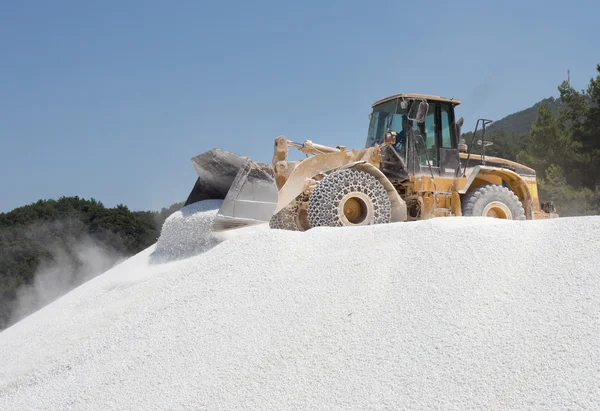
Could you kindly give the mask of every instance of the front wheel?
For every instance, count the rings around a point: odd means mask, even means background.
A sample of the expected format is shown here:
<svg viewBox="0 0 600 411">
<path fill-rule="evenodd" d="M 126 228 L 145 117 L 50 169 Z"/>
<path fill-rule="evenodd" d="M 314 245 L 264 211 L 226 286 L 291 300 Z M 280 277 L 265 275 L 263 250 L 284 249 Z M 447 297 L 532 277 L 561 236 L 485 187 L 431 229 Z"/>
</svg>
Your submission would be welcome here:
<svg viewBox="0 0 600 411">
<path fill-rule="evenodd" d="M 524 209 L 521 202 L 515 194 L 507 188 L 497 185 L 485 185 L 469 191 L 464 197 L 462 201 L 462 212 L 463 216 L 480 216 L 512 220 L 526 220 Z"/>
<path fill-rule="evenodd" d="M 357 170 L 345 169 L 332 173 L 321 180 L 311 192 L 308 205 L 308 219 L 311 227 L 325 226 L 334 227 L 367 225 L 389 223 L 391 219 L 391 204 L 387 192 L 381 183 L 373 176 L 363 171 Z"/>
</svg>

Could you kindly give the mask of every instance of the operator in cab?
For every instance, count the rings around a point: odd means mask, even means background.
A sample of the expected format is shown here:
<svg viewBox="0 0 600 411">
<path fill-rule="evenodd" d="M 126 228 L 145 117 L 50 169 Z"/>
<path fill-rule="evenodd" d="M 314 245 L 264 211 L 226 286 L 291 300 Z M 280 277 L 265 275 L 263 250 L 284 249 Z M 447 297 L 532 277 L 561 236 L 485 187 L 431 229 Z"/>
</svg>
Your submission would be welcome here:
<svg viewBox="0 0 600 411">
<path fill-rule="evenodd" d="M 402 115 L 402 129 L 396 136 L 396 143 L 394 146 L 396 150 L 399 154 L 404 155 L 406 150 L 406 146 L 407 136 L 409 128 L 409 121 L 406 115 Z"/>
</svg>

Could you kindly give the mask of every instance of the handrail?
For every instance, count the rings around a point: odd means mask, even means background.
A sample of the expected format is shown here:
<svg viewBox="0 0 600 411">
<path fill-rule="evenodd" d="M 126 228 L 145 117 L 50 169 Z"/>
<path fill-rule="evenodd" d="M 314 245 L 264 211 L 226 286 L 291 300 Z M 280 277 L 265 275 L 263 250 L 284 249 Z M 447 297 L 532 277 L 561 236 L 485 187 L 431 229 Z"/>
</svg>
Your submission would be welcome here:
<svg viewBox="0 0 600 411">
<path fill-rule="evenodd" d="M 485 119 L 481 118 L 477 120 L 476 125 L 471 143 L 469 146 L 468 151 L 467 157 L 465 161 L 465 164 L 462 177 L 466 177 L 466 170 L 471 153 L 471 152 L 475 139 L 480 120 L 482 123 L 482 148 L 485 141 L 485 130 L 486 124 L 493 122 L 493 120 Z M 486 152 L 484 148 L 482 154 L 482 161 L 485 161 L 484 153 Z"/>
</svg>

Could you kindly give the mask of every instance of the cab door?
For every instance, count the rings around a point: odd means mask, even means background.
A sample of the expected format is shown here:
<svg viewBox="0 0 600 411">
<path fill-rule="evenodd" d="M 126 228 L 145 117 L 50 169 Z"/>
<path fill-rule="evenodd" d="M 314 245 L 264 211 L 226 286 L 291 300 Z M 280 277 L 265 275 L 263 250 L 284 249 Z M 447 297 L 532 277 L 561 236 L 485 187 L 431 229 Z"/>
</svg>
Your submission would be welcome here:
<svg viewBox="0 0 600 411">
<path fill-rule="evenodd" d="M 458 136 L 456 136 L 456 131 L 453 106 L 449 103 L 443 102 L 438 102 L 436 106 L 438 128 L 439 158 L 440 176 L 449 177 L 453 177 L 460 164 L 458 146 Z"/>
<path fill-rule="evenodd" d="M 423 124 L 417 124 L 415 120 L 413 123 L 419 130 L 422 140 L 416 141 L 416 153 L 419 163 L 420 174 L 431 175 L 432 171 L 434 176 L 438 176 L 440 171 L 439 166 L 439 131 L 438 108 L 436 102 L 429 102 L 429 109 Z"/>
</svg>

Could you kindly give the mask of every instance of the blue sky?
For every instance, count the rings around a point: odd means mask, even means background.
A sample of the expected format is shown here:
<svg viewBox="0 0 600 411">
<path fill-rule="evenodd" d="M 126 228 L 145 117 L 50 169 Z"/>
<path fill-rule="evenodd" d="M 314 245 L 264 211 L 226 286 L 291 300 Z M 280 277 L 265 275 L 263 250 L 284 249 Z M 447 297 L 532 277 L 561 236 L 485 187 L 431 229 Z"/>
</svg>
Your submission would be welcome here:
<svg viewBox="0 0 600 411">
<path fill-rule="evenodd" d="M 0 213 L 42 199 L 66 196 L 94 197 L 110 207 L 122 202 L 134 210 L 157 209 L 185 199 L 197 179 L 190 158 L 216 146 L 266 163 L 271 161 L 274 138 L 282 134 L 297 142 L 309 139 L 324 144 L 363 147 L 371 103 L 383 97 L 400 92 L 416 92 L 460 98 L 459 114 L 465 118 L 464 130 L 472 130 L 478 117 L 496 119 L 525 108 L 546 97 L 559 95 L 556 89 L 570 68 L 572 85 L 584 89 L 600 61 L 597 20 L 600 1 L 549 2 L 507 1 L 482 2 L 320 1 L 287 2 L 281 1 L 227 2 L 181 1 L 23 1 L 0 1 Z"/>
</svg>

